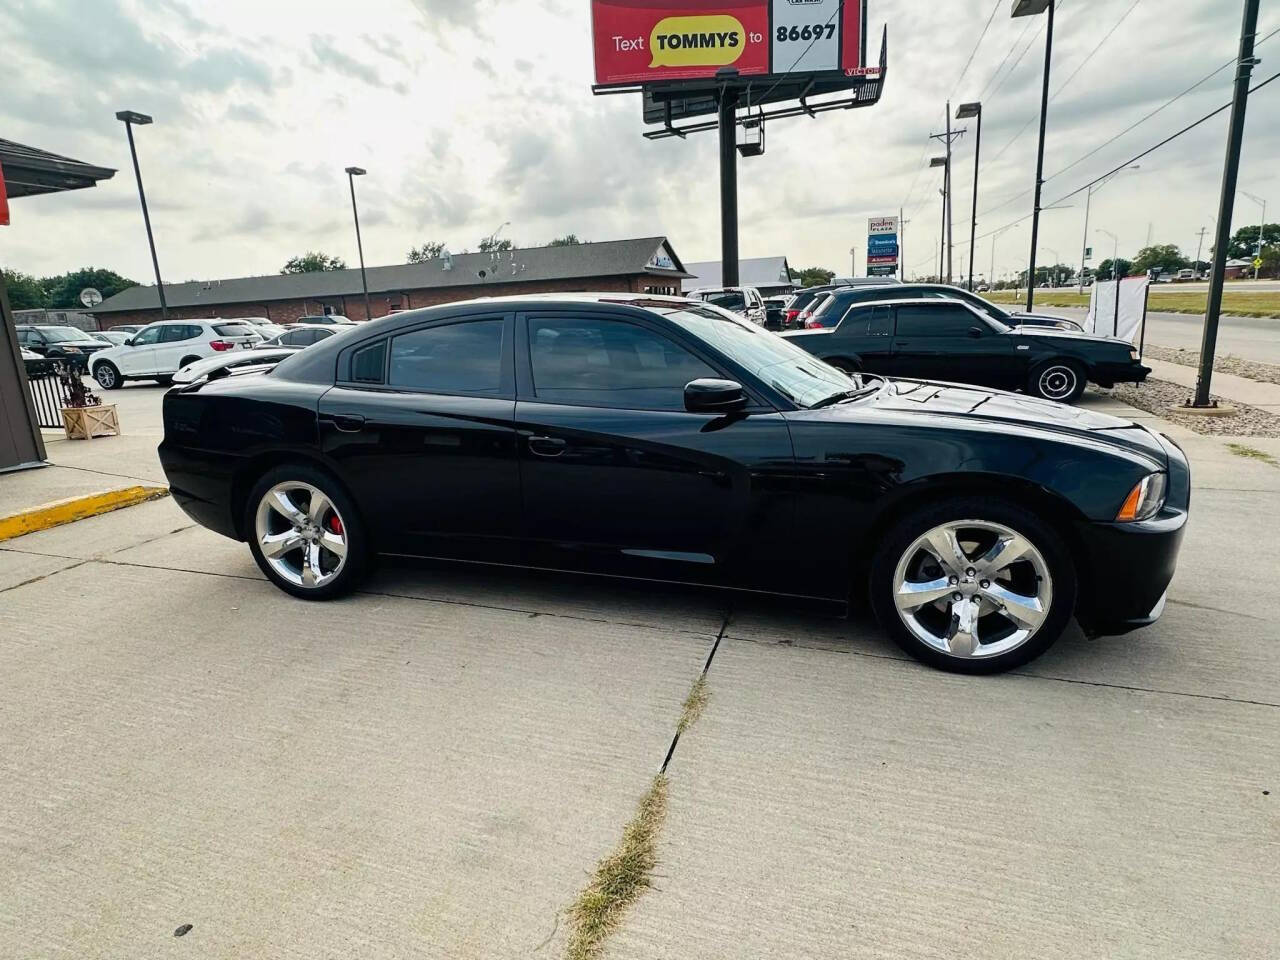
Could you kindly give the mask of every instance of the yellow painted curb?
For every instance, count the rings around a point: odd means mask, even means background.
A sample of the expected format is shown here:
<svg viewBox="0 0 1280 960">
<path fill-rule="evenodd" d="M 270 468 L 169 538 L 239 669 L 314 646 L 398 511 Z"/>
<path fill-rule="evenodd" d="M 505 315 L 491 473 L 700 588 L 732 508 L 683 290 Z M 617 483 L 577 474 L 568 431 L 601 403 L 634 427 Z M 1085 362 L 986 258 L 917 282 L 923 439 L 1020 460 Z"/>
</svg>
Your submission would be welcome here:
<svg viewBox="0 0 1280 960">
<path fill-rule="evenodd" d="M 140 503 L 161 498 L 169 495 L 169 490 L 164 487 L 138 485 L 116 490 L 101 492 L 57 501 L 11 515 L 0 517 L 0 541 L 5 541 L 31 533 L 117 510 Z"/>
</svg>

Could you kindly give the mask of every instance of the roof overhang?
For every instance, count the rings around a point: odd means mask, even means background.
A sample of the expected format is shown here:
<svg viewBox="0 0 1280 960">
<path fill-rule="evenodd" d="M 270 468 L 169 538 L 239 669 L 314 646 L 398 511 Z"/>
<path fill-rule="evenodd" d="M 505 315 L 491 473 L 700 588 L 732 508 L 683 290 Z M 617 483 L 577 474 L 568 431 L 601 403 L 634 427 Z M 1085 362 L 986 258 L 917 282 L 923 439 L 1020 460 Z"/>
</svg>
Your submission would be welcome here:
<svg viewBox="0 0 1280 960">
<path fill-rule="evenodd" d="M 3 170 L 5 190 L 9 198 L 60 192 L 96 186 L 97 182 L 114 177 L 115 169 L 97 166 L 6 140 L 0 140 L 0 166 Z"/>
</svg>

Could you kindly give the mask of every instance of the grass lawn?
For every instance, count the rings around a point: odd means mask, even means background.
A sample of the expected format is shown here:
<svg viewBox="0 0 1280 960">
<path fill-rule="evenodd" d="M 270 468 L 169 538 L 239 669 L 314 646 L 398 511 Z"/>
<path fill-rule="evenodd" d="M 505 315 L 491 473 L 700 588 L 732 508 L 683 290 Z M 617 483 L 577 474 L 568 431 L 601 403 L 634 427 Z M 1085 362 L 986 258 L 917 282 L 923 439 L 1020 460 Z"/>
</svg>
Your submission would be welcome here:
<svg viewBox="0 0 1280 960">
<path fill-rule="evenodd" d="M 1280 292 L 1272 291 L 1256 293 L 1240 292 L 1229 290 L 1224 292 L 1223 313 L 1228 315 L 1280 318 Z M 1152 286 L 1150 291 L 1149 308 L 1154 311 L 1194 314 L 1204 314 L 1206 307 L 1207 294 L 1203 292 L 1183 292 Z M 1087 307 L 1090 299 L 1088 292 L 1081 295 L 1072 290 L 1037 290 L 1035 296 L 1036 305 L 1050 307 Z M 1025 303 L 1025 293 L 1016 298 L 1012 291 L 992 291 L 985 295 L 994 302 L 1006 304 Z"/>
</svg>

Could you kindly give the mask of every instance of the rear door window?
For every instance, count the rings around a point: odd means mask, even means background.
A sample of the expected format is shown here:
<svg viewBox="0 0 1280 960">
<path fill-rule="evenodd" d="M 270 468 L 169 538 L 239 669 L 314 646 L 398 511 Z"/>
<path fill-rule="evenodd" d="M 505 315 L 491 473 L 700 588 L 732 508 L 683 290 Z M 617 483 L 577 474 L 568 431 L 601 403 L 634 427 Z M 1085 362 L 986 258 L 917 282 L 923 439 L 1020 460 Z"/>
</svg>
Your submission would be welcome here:
<svg viewBox="0 0 1280 960">
<path fill-rule="evenodd" d="M 902 337 L 959 337 L 968 336 L 971 327 L 979 326 L 981 322 L 970 310 L 960 304 L 940 302 L 935 305 L 921 305 L 901 306 L 897 308 L 897 336 Z"/>
<path fill-rule="evenodd" d="M 868 337 L 885 337 L 893 334 L 892 311 L 890 307 L 884 306 L 864 305 L 855 304 L 845 314 L 839 325 L 839 333 L 843 336 Z"/>
<path fill-rule="evenodd" d="M 446 393 L 496 396 L 500 394 L 504 323 L 501 319 L 486 319 L 432 327 L 396 336 L 391 342 L 388 383 L 392 386 Z"/>
</svg>

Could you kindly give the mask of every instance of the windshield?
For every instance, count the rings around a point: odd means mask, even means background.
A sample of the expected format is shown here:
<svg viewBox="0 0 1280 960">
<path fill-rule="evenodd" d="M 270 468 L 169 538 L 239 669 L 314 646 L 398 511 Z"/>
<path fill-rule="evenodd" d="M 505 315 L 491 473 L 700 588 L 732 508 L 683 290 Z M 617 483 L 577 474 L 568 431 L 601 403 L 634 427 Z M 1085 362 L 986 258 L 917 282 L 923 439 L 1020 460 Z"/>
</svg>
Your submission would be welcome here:
<svg viewBox="0 0 1280 960">
<path fill-rule="evenodd" d="M 832 367 L 781 337 L 744 321 L 735 315 L 708 307 L 690 306 L 678 309 L 650 308 L 668 318 L 718 350 L 801 406 L 810 407 L 833 395 L 860 388 L 861 382 Z"/>
<path fill-rule="evenodd" d="M 65 327 L 41 327 L 40 331 L 47 342 L 78 342 L 83 341 L 96 342 L 93 337 L 77 328 Z"/>
<path fill-rule="evenodd" d="M 722 308 L 733 311 L 744 310 L 746 303 L 743 292 L 732 290 L 705 292 L 700 297 L 703 301 Z"/>
<path fill-rule="evenodd" d="M 999 307 L 982 298 L 961 290 L 951 290 L 943 294 L 944 298 L 959 299 L 973 307 L 989 319 L 998 330 L 1006 331 L 1010 329 L 1009 314 Z"/>
</svg>

